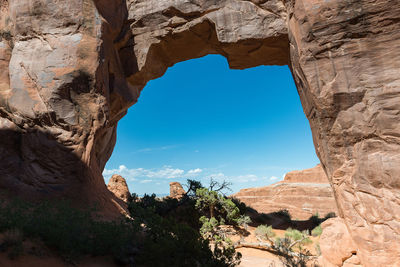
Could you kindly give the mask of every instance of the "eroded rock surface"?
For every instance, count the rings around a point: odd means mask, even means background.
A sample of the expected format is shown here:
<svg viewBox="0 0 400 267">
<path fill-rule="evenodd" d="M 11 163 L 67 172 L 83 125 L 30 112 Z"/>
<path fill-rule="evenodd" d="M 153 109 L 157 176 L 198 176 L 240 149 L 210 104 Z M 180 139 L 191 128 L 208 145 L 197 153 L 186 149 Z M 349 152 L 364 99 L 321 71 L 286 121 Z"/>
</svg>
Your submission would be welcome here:
<svg viewBox="0 0 400 267">
<path fill-rule="evenodd" d="M 398 0 L 166 0 L 117 0 L 113 1 L 99 0 L 0 0 L 0 187 L 19 195 L 31 198 L 49 198 L 68 197 L 78 202 L 97 202 L 111 210 L 116 200 L 106 188 L 101 174 L 115 144 L 117 122 L 135 102 L 147 82 L 162 75 L 168 67 L 180 61 L 213 53 L 224 55 L 232 68 L 244 68 L 265 64 L 290 65 L 306 115 L 310 122 L 316 150 L 334 191 L 339 211 L 358 249 L 358 256 L 364 266 L 400 266 L 400 132 L 400 5 Z"/>
<path fill-rule="evenodd" d="M 122 176 L 114 174 L 110 179 L 108 184 L 107 187 L 112 193 L 120 199 L 126 202 L 128 202 L 131 197 L 131 195 L 127 184 L 125 179 Z"/>
<path fill-rule="evenodd" d="M 357 256 L 357 249 L 350 235 L 344 222 L 341 218 L 335 217 L 337 218 L 331 218 L 326 221 L 322 225 L 323 231 L 319 241 L 321 252 L 321 261 L 322 266 L 330 267 L 337 266 L 341 267 L 345 265 L 349 267 L 353 264 L 354 265 L 358 265 L 360 264 L 359 260 Z"/>
<path fill-rule="evenodd" d="M 179 182 L 171 182 L 170 185 L 170 193 L 169 197 L 172 198 L 179 199 L 183 197 L 186 193 L 182 186 Z"/>
<path fill-rule="evenodd" d="M 243 189 L 232 195 L 256 210 L 260 213 L 269 213 L 284 210 L 288 210 L 293 219 L 305 220 L 317 213 L 322 217 L 332 212 L 337 213 L 336 205 L 332 189 L 324 172 L 321 166 L 317 165 L 316 167 L 309 169 L 299 171 L 295 171 L 287 173 L 283 181 L 264 187 Z"/>
</svg>

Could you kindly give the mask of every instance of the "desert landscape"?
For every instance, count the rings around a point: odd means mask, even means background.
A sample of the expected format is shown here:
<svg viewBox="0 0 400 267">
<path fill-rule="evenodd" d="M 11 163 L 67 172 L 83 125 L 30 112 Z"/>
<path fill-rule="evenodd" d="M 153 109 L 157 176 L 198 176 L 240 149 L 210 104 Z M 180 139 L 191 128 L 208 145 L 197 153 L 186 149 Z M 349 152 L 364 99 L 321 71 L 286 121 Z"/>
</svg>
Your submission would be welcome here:
<svg viewBox="0 0 400 267">
<path fill-rule="evenodd" d="M 0 266 L 282 266 L 336 266 L 351 267 L 400 266 L 400 20 L 400 4 L 397 0 L 116 0 L 0 0 L 0 238 Z M 205 56 L 218 53 L 226 58 L 230 68 L 242 70 L 263 65 L 289 66 L 305 115 L 309 121 L 314 145 L 320 164 L 315 168 L 287 173 L 283 181 L 263 187 L 248 186 L 230 196 L 222 191 L 230 186 L 224 181 L 210 180 L 209 185 L 189 178 L 186 188 L 174 184 L 169 198 L 159 198 L 154 195 L 139 196 L 128 189 L 123 177 L 114 176 L 108 186 L 104 182 L 103 172 L 116 144 L 118 123 L 136 102 L 147 83 L 164 75 L 167 69 L 180 62 Z M 241 93 L 245 99 L 249 93 L 244 88 Z"/>
</svg>

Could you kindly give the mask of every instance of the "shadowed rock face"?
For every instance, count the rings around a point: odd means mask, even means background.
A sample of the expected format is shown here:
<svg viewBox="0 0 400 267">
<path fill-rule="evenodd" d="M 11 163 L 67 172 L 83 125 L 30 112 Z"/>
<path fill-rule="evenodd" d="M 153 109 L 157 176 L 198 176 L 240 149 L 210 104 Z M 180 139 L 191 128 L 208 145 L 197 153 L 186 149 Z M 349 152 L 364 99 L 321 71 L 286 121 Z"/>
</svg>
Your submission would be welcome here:
<svg viewBox="0 0 400 267">
<path fill-rule="evenodd" d="M 294 171 L 287 173 L 283 181 L 264 187 L 243 189 L 232 196 L 239 199 L 256 210 L 260 213 L 270 213 L 282 210 L 288 210 L 293 219 L 302 220 L 306 220 L 317 213 L 322 217 L 332 212 L 337 213 L 336 203 L 332 191 L 325 173 L 320 164 L 315 167 L 310 169 L 298 171 Z"/>
<path fill-rule="evenodd" d="M 358 250 L 358 255 L 365 266 L 400 266 L 400 140 L 400 75 L 400 6 L 398 0 L 168 0 L 161 1 L 143 0 L 72 0 L 68 1 L 48 0 L 0 0 L 0 129 L 1 133 L 0 187 L 24 196 L 35 198 L 67 197 L 80 201 L 95 201 L 110 206 L 112 195 L 106 188 L 101 173 L 115 145 L 117 122 L 135 102 L 147 82 L 162 75 L 168 67 L 180 61 L 213 53 L 224 55 L 232 68 L 245 68 L 265 64 L 290 65 L 305 112 L 310 122 L 317 153 L 332 185 L 340 213 Z"/>
</svg>

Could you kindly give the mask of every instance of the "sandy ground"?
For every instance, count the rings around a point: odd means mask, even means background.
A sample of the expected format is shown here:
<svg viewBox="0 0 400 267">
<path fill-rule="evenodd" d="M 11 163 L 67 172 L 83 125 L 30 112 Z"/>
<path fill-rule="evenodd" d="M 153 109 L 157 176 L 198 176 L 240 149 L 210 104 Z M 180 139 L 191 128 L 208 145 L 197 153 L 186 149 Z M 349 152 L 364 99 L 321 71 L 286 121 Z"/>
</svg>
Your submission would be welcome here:
<svg viewBox="0 0 400 267">
<path fill-rule="evenodd" d="M 266 251 L 256 249 L 248 248 L 240 248 L 236 250 L 242 254 L 242 258 L 241 262 L 240 267 L 283 267 L 283 264 L 280 262 L 279 257 L 273 254 Z M 254 233 L 256 228 L 252 227 L 248 227 L 248 232 L 250 232 L 250 235 L 245 237 L 245 242 L 253 242 L 257 243 L 258 241 Z M 315 244 L 319 241 L 319 237 L 311 237 L 313 243 L 304 247 L 308 250 L 314 255 L 316 254 L 315 248 Z M 285 231 L 283 230 L 274 230 L 277 237 L 284 237 Z M 240 238 L 233 235 L 231 238 L 234 242 Z"/>
</svg>

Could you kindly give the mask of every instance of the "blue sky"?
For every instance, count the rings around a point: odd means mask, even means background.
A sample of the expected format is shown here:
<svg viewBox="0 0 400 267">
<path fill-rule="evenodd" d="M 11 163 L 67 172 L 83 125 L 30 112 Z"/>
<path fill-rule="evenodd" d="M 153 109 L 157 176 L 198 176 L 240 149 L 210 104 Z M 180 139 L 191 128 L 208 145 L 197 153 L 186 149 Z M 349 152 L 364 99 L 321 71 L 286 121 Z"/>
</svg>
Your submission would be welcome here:
<svg viewBox="0 0 400 267">
<path fill-rule="evenodd" d="M 201 180 L 205 185 L 212 177 L 218 180 L 228 180 L 233 183 L 231 191 L 236 192 L 243 188 L 263 186 L 282 180 L 285 173 L 293 170 L 314 167 L 319 161 L 314 150 L 309 124 L 303 112 L 298 94 L 288 67 L 270 66 L 261 66 L 244 70 L 230 70 L 225 58 L 218 55 L 211 55 L 179 63 L 169 69 L 163 77 L 149 82 L 142 92 L 138 102 L 130 108 L 127 115 L 118 123 L 117 142 L 114 152 L 103 173 L 106 183 L 113 173 L 119 174 L 126 178 L 130 191 L 140 194 L 149 193 L 165 194 L 169 192 L 169 183 L 175 181 L 184 183 L 187 178 Z"/>
</svg>

